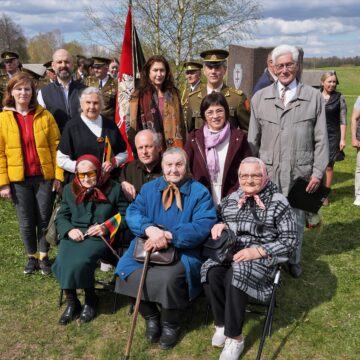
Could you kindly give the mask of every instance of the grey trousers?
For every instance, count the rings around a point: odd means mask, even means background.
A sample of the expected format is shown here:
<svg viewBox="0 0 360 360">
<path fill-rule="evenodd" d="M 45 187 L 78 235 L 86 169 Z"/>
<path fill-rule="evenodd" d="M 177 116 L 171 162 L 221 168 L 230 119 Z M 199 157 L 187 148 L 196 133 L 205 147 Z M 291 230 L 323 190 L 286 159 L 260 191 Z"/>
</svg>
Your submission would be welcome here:
<svg viewBox="0 0 360 360">
<path fill-rule="evenodd" d="M 36 176 L 32 177 L 26 177 L 25 180 L 21 182 L 11 183 L 12 200 L 14 202 L 17 215 L 19 221 L 21 237 L 26 251 L 28 255 L 34 254 L 38 251 L 43 252 L 47 252 L 49 248 L 49 244 L 46 241 L 43 232 L 47 226 L 51 216 L 54 198 L 54 194 L 52 191 L 53 180 L 43 180 L 42 176 Z"/>
<path fill-rule="evenodd" d="M 360 149 L 357 149 L 356 165 L 355 172 L 355 197 L 360 197 Z"/>
<path fill-rule="evenodd" d="M 291 258 L 289 259 L 289 263 L 294 264 L 299 264 L 301 259 L 301 250 L 303 241 L 305 224 L 305 211 L 295 208 L 291 207 L 294 213 L 296 218 L 297 228 L 298 245 L 296 250 L 293 254 Z"/>
</svg>

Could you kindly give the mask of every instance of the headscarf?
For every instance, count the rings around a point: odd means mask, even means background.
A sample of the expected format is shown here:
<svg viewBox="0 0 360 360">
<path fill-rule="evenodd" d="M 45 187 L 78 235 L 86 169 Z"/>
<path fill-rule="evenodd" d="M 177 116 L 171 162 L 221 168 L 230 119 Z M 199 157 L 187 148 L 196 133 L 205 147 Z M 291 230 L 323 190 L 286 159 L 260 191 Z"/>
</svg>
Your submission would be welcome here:
<svg viewBox="0 0 360 360">
<path fill-rule="evenodd" d="M 216 133 L 212 133 L 206 125 L 205 125 L 203 129 L 204 135 L 206 155 L 207 167 L 212 181 L 215 177 L 220 170 L 218 154 L 215 148 L 218 145 L 224 142 L 230 135 L 230 123 L 227 121 L 223 129 Z"/>
<path fill-rule="evenodd" d="M 264 204 L 261 200 L 258 194 L 260 192 L 265 188 L 268 183 L 269 179 L 267 172 L 266 166 L 264 162 L 261 159 L 253 157 L 248 157 L 244 159 L 243 159 L 240 165 L 247 163 L 258 163 L 260 166 L 262 177 L 259 191 L 255 194 L 245 194 L 239 199 L 238 204 L 239 209 L 243 206 L 247 199 L 253 197 L 256 203 L 260 208 L 264 210 L 265 209 L 265 205 Z"/>
<path fill-rule="evenodd" d="M 86 201 L 103 202 L 107 202 L 108 200 L 105 193 L 109 191 L 111 187 L 109 180 L 110 176 L 108 173 L 103 173 L 101 164 L 97 157 L 93 155 L 87 154 L 79 157 L 76 162 L 76 170 L 79 162 L 86 160 L 92 163 L 96 168 L 97 175 L 96 182 L 95 186 L 91 188 L 87 188 L 82 185 L 80 180 L 76 173 L 73 181 L 72 182 L 72 190 L 75 196 L 75 203 L 78 205 Z"/>
</svg>

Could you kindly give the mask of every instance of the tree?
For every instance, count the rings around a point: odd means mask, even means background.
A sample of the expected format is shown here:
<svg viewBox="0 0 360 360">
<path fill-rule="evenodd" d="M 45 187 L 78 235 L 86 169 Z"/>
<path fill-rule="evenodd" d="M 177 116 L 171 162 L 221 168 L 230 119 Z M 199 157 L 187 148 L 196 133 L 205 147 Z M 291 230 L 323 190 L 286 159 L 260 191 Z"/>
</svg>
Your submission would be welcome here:
<svg viewBox="0 0 360 360">
<path fill-rule="evenodd" d="M 163 54 L 176 65 L 176 77 L 179 77 L 182 62 L 199 54 L 202 50 L 216 46 L 223 48 L 230 43 L 235 43 L 251 36 L 251 31 L 260 17 L 259 13 L 260 7 L 257 0 L 133 0 L 133 12 L 136 25 L 140 37 L 146 48 L 150 50 L 151 54 Z M 87 39 L 100 43 L 105 38 L 109 47 L 119 48 L 122 37 L 123 24 L 127 0 L 114 1 L 113 6 L 106 11 L 112 18 L 109 23 L 107 18 L 100 18 L 94 8 L 86 7 L 86 14 L 96 34 L 96 40 L 91 36 L 95 34 L 88 32 Z"/>
<path fill-rule="evenodd" d="M 24 35 L 21 27 L 12 20 L 8 15 L 2 14 L 0 18 L 0 52 L 7 50 L 15 51 L 19 54 L 21 62 L 25 62 L 28 60 L 28 56 L 26 46 L 26 39 Z"/>
<path fill-rule="evenodd" d="M 73 41 L 65 43 L 64 43 L 62 47 L 68 51 L 74 57 L 76 57 L 76 55 L 83 55 L 84 53 L 84 49 L 82 45 L 77 41 Z"/>
<path fill-rule="evenodd" d="M 52 59 L 52 55 L 56 49 L 62 48 L 63 44 L 63 38 L 60 30 L 54 30 L 49 32 L 44 33 L 40 33 L 29 40 L 28 49 L 29 61 L 33 63 L 44 63 Z"/>
</svg>

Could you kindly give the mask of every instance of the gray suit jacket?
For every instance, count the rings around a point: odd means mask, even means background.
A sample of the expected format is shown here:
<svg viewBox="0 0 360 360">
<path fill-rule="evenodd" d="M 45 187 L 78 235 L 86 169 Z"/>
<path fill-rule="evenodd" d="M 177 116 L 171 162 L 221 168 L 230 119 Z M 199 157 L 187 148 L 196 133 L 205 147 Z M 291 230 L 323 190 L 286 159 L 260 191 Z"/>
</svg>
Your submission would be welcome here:
<svg viewBox="0 0 360 360">
<path fill-rule="evenodd" d="M 287 196 L 296 178 L 301 177 L 309 179 L 311 175 L 321 179 L 329 162 L 329 149 L 324 104 L 320 92 L 310 86 L 299 83 L 294 97 L 285 108 L 278 96 L 276 83 L 257 92 L 252 99 L 251 106 L 251 116 L 248 137 L 249 143 L 254 155 L 259 157 L 265 162 L 270 178 L 278 187 L 280 192 Z"/>
</svg>

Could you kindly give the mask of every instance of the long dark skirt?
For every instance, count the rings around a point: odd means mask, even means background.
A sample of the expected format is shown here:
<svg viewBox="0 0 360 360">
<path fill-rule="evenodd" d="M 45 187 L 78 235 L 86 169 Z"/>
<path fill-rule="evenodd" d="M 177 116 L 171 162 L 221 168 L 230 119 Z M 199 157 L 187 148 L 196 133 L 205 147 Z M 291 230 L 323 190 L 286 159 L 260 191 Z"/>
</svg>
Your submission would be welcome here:
<svg viewBox="0 0 360 360">
<path fill-rule="evenodd" d="M 150 265 L 148 269 L 142 295 L 142 300 L 158 303 L 165 309 L 181 309 L 188 306 L 188 287 L 186 283 L 186 278 L 185 269 L 180 260 L 175 264 L 166 266 L 158 265 Z M 136 298 L 142 272 L 142 268 L 135 271 L 125 280 L 117 277 L 115 292 L 124 295 Z"/>
<path fill-rule="evenodd" d="M 102 240 L 97 237 L 88 237 L 84 241 L 78 242 L 68 239 L 63 239 L 60 241 L 59 250 L 56 260 L 52 267 L 52 271 L 56 277 L 62 289 L 80 289 L 94 287 L 94 274 L 98 260 L 105 256 L 108 252 L 108 249 Z"/>
</svg>

